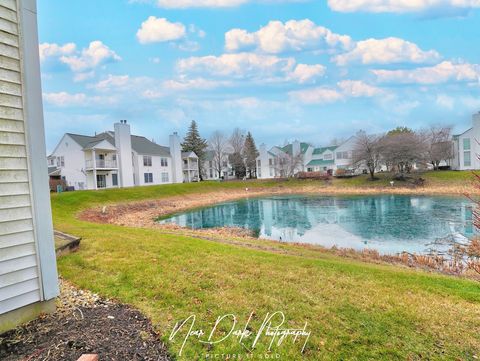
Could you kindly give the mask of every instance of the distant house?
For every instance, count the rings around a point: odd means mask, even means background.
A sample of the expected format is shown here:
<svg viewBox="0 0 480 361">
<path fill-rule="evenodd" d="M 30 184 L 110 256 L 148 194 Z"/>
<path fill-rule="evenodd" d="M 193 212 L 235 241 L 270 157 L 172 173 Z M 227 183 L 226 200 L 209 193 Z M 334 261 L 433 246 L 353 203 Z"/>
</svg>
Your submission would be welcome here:
<svg viewBox="0 0 480 361">
<path fill-rule="evenodd" d="M 55 297 L 59 294 L 49 193 L 48 191 L 43 114 L 35 1 L 0 1 L 0 93 L 1 97 L 0 108 L 0 334 L 18 324 L 31 320 L 41 313 L 55 310 Z"/>
<path fill-rule="evenodd" d="M 480 169 L 480 159 L 479 161 L 480 147 L 478 141 L 480 141 L 480 112 L 472 115 L 472 127 L 464 132 L 453 137 L 454 158 L 451 163 L 453 169 L 460 170 L 476 170 Z"/>
<path fill-rule="evenodd" d="M 217 180 L 221 178 L 226 179 L 234 178 L 235 176 L 233 169 L 228 159 L 231 152 L 230 150 L 225 151 L 225 153 L 222 157 L 222 162 L 221 169 L 219 174 L 217 162 L 215 159 L 215 152 L 212 150 L 207 150 L 206 155 L 203 167 L 204 171 L 204 178 L 207 180 Z"/>
<path fill-rule="evenodd" d="M 114 131 L 109 131 L 91 136 L 67 133 L 62 138 L 48 159 L 49 174 L 51 178 L 58 178 L 64 181 L 67 186 L 80 190 L 140 186 L 198 181 L 198 158 L 194 152 L 186 153 L 181 152 L 180 139 L 176 133 L 170 136 L 170 142 L 169 147 L 159 145 L 142 136 L 131 135 L 130 126 L 125 120 L 114 125 Z"/>
<path fill-rule="evenodd" d="M 363 170 L 353 166 L 352 162 L 353 154 L 356 143 L 356 137 L 352 136 L 344 142 L 338 145 L 329 146 L 316 148 L 307 143 L 296 141 L 285 146 L 281 147 L 275 146 L 268 150 L 265 145 L 261 145 L 257 162 L 257 176 L 262 179 L 277 178 L 285 177 L 302 171 L 313 172 L 325 172 L 333 174 L 339 169 L 351 170 L 353 172 L 362 172 Z"/>
</svg>

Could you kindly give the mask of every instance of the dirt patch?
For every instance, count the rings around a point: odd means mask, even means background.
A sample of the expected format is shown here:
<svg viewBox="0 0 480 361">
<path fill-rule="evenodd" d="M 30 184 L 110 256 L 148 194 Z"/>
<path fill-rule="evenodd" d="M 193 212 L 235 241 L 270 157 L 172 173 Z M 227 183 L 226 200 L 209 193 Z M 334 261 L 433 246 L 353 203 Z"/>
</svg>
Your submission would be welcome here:
<svg viewBox="0 0 480 361">
<path fill-rule="evenodd" d="M 4 361 L 23 360 L 23 361 L 48 360 L 76 361 L 82 354 L 89 353 L 99 354 L 100 360 L 118 361 L 131 360 L 153 360 L 158 361 L 169 360 L 165 345 L 161 342 L 150 321 L 138 311 L 128 306 L 104 299 L 95 294 L 77 289 L 64 281 L 61 281 L 61 294 L 57 303 L 57 311 L 53 314 L 43 316 L 36 320 L 0 336 L 0 359 Z"/>
</svg>

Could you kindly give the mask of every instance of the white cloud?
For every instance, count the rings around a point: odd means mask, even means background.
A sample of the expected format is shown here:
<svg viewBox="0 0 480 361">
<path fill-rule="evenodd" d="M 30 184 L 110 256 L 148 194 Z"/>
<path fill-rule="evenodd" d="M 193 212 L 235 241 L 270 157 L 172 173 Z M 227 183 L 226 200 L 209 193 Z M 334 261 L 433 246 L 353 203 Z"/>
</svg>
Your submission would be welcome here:
<svg viewBox="0 0 480 361">
<path fill-rule="evenodd" d="M 272 4 L 286 2 L 297 2 L 303 0 L 257 0 L 259 1 L 251 0 L 131 0 L 138 2 L 154 2 L 158 7 L 165 8 L 174 8 L 178 9 L 195 8 L 221 8 L 234 7 L 254 2 L 262 2 Z"/>
<path fill-rule="evenodd" d="M 183 24 L 178 22 L 174 23 L 170 22 L 165 18 L 156 18 L 155 16 L 151 16 L 142 23 L 140 28 L 137 32 L 137 37 L 138 41 L 142 44 L 146 44 L 150 43 L 172 41 L 181 39 L 185 37 L 186 33 L 186 28 Z"/>
<path fill-rule="evenodd" d="M 183 8 L 206 7 L 233 7 L 238 6 L 244 4 L 248 2 L 248 0 L 157 0 L 157 6 L 165 8 Z"/>
<path fill-rule="evenodd" d="M 66 64 L 70 67 L 72 71 L 77 72 L 85 72 L 93 69 L 100 65 L 113 61 L 118 61 L 122 59 L 112 50 L 101 42 L 97 40 L 90 43 L 88 48 L 83 49 L 80 54 L 72 55 L 64 55 L 60 57 L 60 61 Z"/>
<path fill-rule="evenodd" d="M 437 84 L 449 82 L 478 82 L 480 78 L 480 66 L 477 64 L 471 64 L 467 63 L 459 64 L 453 63 L 449 61 L 445 61 L 435 66 L 401 70 L 374 70 L 372 71 L 377 77 L 380 82 L 405 83 L 430 84 Z"/>
<path fill-rule="evenodd" d="M 113 94 L 117 96 L 124 96 L 131 97 L 131 94 L 140 94 L 142 98 L 153 99 L 162 98 L 172 94 L 172 92 L 183 92 L 193 90 L 208 90 L 231 85 L 231 82 L 227 81 L 214 80 L 201 78 L 188 79 L 184 78 L 176 79 L 171 79 L 163 81 L 148 77 L 131 77 L 128 75 L 114 75 L 110 74 L 105 78 L 89 87 L 103 93 Z"/>
<path fill-rule="evenodd" d="M 82 82 L 88 79 L 90 79 L 94 77 L 95 75 L 95 73 L 92 69 L 92 71 L 80 73 L 75 74 L 74 77 L 74 81 L 77 82 Z"/>
<path fill-rule="evenodd" d="M 469 111 L 477 111 L 480 107 L 480 97 L 477 97 L 469 95 L 459 95 L 453 96 L 445 94 L 438 94 L 436 97 L 436 104 L 441 107 L 445 109 L 450 110 L 458 109 L 462 111 L 468 110 Z"/>
<path fill-rule="evenodd" d="M 56 93 L 43 93 L 43 97 L 45 101 L 53 105 L 60 107 L 75 106 L 82 105 L 86 104 L 87 100 L 87 95 L 83 93 L 70 94 L 66 92 L 60 92 Z"/>
<path fill-rule="evenodd" d="M 325 66 L 318 64 L 313 65 L 301 64 L 296 64 L 296 60 L 291 57 L 287 58 L 254 53 L 237 53 L 233 54 L 225 54 L 218 56 L 192 57 L 179 60 L 177 64 L 177 69 L 184 79 L 187 74 L 207 74 L 214 77 L 222 77 L 233 78 L 239 80 L 259 80 L 264 84 L 274 82 L 278 82 L 293 81 L 299 83 L 311 82 L 321 76 L 325 73 Z"/>
<path fill-rule="evenodd" d="M 341 93 L 336 90 L 324 87 L 319 87 L 315 88 L 295 91 L 290 92 L 289 94 L 292 99 L 300 102 L 306 104 L 319 104 L 332 103 L 343 99 L 345 97 Z"/>
<path fill-rule="evenodd" d="M 378 87 L 372 86 L 361 81 L 345 80 L 338 83 L 337 85 L 346 96 L 353 97 L 372 97 L 383 94 L 385 92 Z"/>
<path fill-rule="evenodd" d="M 96 89 L 102 91 L 109 91 L 113 88 L 122 88 L 129 84 L 130 80 L 131 80 L 129 76 L 127 75 L 113 75 L 109 74 L 107 78 L 102 80 L 98 82 L 95 86 Z"/>
<path fill-rule="evenodd" d="M 295 64 L 295 59 L 291 58 L 280 58 L 275 56 L 265 55 L 261 55 L 253 53 L 240 53 L 236 54 L 224 54 L 220 56 L 215 56 L 193 57 L 179 60 L 177 67 L 180 73 L 189 73 L 193 72 L 206 73 L 215 76 L 231 77 L 236 78 L 271 77 L 281 74 L 289 73 L 293 68 Z"/>
<path fill-rule="evenodd" d="M 293 71 L 290 76 L 291 79 L 296 81 L 301 84 L 311 82 L 324 75 L 326 69 L 323 65 L 317 64 L 316 65 L 298 64 Z"/>
<path fill-rule="evenodd" d="M 89 96 L 84 93 L 78 93 L 58 92 L 56 93 L 44 93 L 43 98 L 46 102 L 53 105 L 57 107 L 71 107 L 91 105 L 93 104 L 98 105 L 109 105 L 117 103 L 118 98 L 111 96 Z"/>
<path fill-rule="evenodd" d="M 200 45 L 198 42 L 194 41 L 187 40 L 175 45 L 177 48 L 183 51 L 190 52 L 195 52 L 199 50 L 200 49 Z"/>
<path fill-rule="evenodd" d="M 425 51 L 419 48 L 416 44 L 399 38 L 391 37 L 383 39 L 369 39 L 357 42 L 352 50 L 344 54 L 340 54 L 332 59 L 337 65 L 344 66 L 353 62 L 358 62 L 364 64 L 380 64 L 403 63 L 419 63 L 434 62 L 440 58 L 439 53 L 433 50 Z"/>
<path fill-rule="evenodd" d="M 328 0 L 328 4 L 332 10 L 343 12 L 369 12 L 380 13 L 384 12 L 399 13 L 426 12 L 431 10 L 437 12 L 457 9 L 458 10 L 465 10 L 480 7 L 480 0 Z"/>
<path fill-rule="evenodd" d="M 436 98 L 436 104 L 443 108 L 451 110 L 454 108 L 455 99 L 445 94 L 438 94 Z"/>
<path fill-rule="evenodd" d="M 181 91 L 199 89 L 212 89 L 217 88 L 223 86 L 229 86 L 232 82 L 224 81 L 220 81 L 212 80 L 201 78 L 195 78 L 195 79 L 173 80 L 175 79 L 165 81 L 162 85 L 164 89 L 168 90 Z"/>
<path fill-rule="evenodd" d="M 265 53 L 276 54 L 288 51 L 321 50 L 326 50 L 339 48 L 343 50 L 351 48 L 351 39 L 349 36 L 336 34 L 324 27 L 318 26 L 308 18 L 303 20 L 291 20 L 284 23 L 280 21 L 271 21 L 265 26 L 256 32 L 250 33 L 242 29 L 232 29 L 225 34 L 225 46 L 226 50 L 231 52 L 244 50 L 248 48 L 255 48 Z"/>
<path fill-rule="evenodd" d="M 76 50 L 76 44 L 72 43 L 67 43 L 63 45 L 59 45 L 55 43 L 42 43 L 39 46 L 40 61 L 44 61 L 50 57 L 56 57 L 73 54 Z"/>
<path fill-rule="evenodd" d="M 331 103 L 349 98 L 370 97 L 378 96 L 386 93 L 380 88 L 372 86 L 361 81 L 353 80 L 344 80 L 337 84 L 338 88 L 318 87 L 289 92 L 290 97 L 295 100 L 305 104 L 322 104 Z"/>
<path fill-rule="evenodd" d="M 156 79 L 149 77 L 144 76 L 138 77 L 131 77 L 128 75 L 115 75 L 109 74 L 107 77 L 90 86 L 90 88 L 93 88 L 98 91 L 104 93 L 110 93 L 118 95 L 122 93 L 129 97 L 133 94 L 139 94 L 148 89 L 157 86 L 158 82 Z"/>
</svg>

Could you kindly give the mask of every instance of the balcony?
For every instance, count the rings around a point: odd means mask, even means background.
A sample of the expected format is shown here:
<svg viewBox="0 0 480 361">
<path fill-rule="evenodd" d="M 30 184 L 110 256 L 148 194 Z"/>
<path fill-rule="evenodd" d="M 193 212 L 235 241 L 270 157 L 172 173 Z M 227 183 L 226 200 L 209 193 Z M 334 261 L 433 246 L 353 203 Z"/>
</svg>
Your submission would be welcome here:
<svg viewBox="0 0 480 361">
<path fill-rule="evenodd" d="M 189 162 L 187 165 L 184 161 L 183 166 L 183 170 L 187 170 L 198 171 L 198 163 L 196 162 Z"/>
<path fill-rule="evenodd" d="M 95 169 L 101 169 L 105 170 L 112 169 L 116 169 L 118 168 L 116 160 L 110 160 L 96 159 L 95 164 Z M 86 168 L 87 170 L 92 169 L 94 169 L 94 164 L 93 160 L 87 160 L 86 163 Z"/>
</svg>

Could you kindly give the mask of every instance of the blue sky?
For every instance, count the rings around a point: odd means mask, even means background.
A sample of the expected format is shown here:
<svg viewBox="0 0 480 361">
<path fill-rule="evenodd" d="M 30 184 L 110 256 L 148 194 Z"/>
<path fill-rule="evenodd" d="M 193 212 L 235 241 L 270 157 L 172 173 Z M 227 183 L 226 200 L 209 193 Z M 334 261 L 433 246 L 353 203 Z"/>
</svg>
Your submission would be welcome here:
<svg viewBox="0 0 480 361">
<path fill-rule="evenodd" d="M 480 111 L 480 2 L 476 0 L 341 0 L 81 0 L 58 1 L 43 0 L 38 2 L 40 47 L 43 85 L 47 146 L 51 151 L 64 132 L 90 133 L 110 129 L 115 121 L 127 118 L 135 133 L 166 143 L 169 134 L 175 131 L 184 134 L 192 118 L 198 121 L 202 135 L 207 138 L 213 130 L 221 130 L 227 133 L 236 127 L 251 131 L 258 143 L 282 144 L 287 140 L 299 139 L 318 145 L 327 145 L 333 140 L 347 137 L 360 129 L 378 133 L 402 125 L 419 128 L 434 124 L 449 124 L 459 132 L 469 127 L 472 113 Z"/>
</svg>

